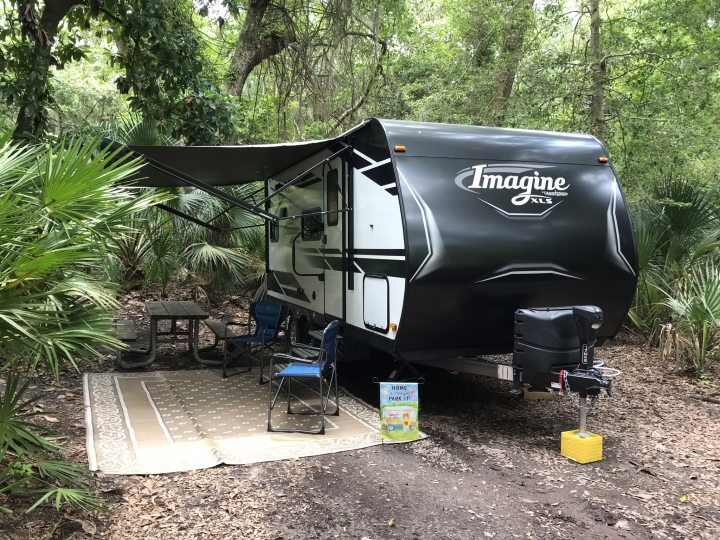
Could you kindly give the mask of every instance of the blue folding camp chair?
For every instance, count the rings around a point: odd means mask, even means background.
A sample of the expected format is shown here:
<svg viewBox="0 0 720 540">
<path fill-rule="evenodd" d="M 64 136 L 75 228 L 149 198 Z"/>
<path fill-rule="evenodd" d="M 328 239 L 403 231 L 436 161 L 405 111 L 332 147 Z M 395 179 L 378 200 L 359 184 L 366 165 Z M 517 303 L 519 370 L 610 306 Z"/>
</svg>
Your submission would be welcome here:
<svg viewBox="0 0 720 540">
<path fill-rule="evenodd" d="M 284 330 L 283 324 L 287 318 L 289 313 L 288 307 L 282 303 L 270 301 L 252 302 L 248 314 L 248 320 L 253 319 L 255 328 L 254 332 L 243 335 L 237 335 L 227 338 L 223 360 L 223 377 L 227 378 L 226 365 L 238 359 L 247 354 L 249 361 L 248 371 L 250 370 L 252 360 L 257 360 L 254 354 L 260 351 L 260 385 L 270 381 L 263 378 L 264 368 L 265 349 L 269 349 L 273 352 L 272 345 L 281 342 L 280 332 Z M 226 326 L 237 325 L 244 325 L 244 323 L 229 322 Z"/>
<path fill-rule="evenodd" d="M 331 414 L 339 417 L 339 403 L 337 387 L 337 340 L 339 329 L 339 320 L 330 323 L 324 330 L 320 347 L 314 347 L 302 344 L 291 344 L 294 349 L 299 348 L 314 354 L 314 357 L 305 358 L 279 353 L 273 355 L 270 365 L 270 379 L 279 381 L 277 390 L 273 397 L 273 389 L 271 384 L 269 390 L 268 432 L 292 432 L 314 434 L 325 434 L 325 418 L 330 397 L 330 393 L 334 390 L 335 400 L 335 412 Z M 287 414 L 321 415 L 321 427 L 317 430 L 291 429 L 280 429 L 272 427 L 271 421 L 273 409 L 284 384 L 287 379 L 288 406 Z M 309 381 L 317 381 L 319 385 L 320 411 L 296 412 L 291 409 L 291 379 L 299 379 Z M 288 362 L 290 364 L 277 374 L 273 374 L 273 361 Z M 327 385 L 327 393 L 323 392 L 324 383 Z"/>
</svg>

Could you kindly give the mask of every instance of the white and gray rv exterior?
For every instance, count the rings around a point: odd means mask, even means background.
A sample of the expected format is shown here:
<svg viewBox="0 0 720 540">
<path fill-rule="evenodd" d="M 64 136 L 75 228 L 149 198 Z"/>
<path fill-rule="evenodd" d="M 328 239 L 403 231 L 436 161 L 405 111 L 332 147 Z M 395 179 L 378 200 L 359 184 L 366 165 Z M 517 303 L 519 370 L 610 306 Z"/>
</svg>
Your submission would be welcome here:
<svg viewBox="0 0 720 540">
<path fill-rule="evenodd" d="M 496 128 L 371 119 L 335 139 L 283 145 L 196 148 L 132 147 L 136 151 L 159 164 L 172 164 L 175 179 L 159 170 L 145 169 L 143 185 L 183 185 L 176 173 L 181 170 L 184 181 L 207 191 L 225 185 L 264 181 L 267 194 L 255 210 L 267 220 L 267 295 L 290 306 L 296 335 L 339 318 L 344 336 L 351 342 L 361 342 L 410 362 L 438 365 L 445 359 L 512 351 L 515 310 L 544 306 L 595 305 L 602 309 L 605 319 L 598 336 L 600 342 L 616 334 L 630 306 L 637 282 L 637 256 L 630 215 L 616 173 L 602 144 L 592 136 Z"/>
</svg>

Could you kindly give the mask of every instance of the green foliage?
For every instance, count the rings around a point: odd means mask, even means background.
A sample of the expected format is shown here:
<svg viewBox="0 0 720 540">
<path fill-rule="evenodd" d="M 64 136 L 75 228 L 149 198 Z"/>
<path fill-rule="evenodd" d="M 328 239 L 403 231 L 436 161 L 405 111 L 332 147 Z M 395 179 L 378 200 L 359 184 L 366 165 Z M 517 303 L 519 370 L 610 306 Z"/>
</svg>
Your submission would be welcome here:
<svg viewBox="0 0 720 540">
<path fill-rule="evenodd" d="M 63 69 L 53 71 L 53 95 L 55 103 L 49 112 L 49 122 L 46 131 L 63 136 L 77 138 L 84 136 L 94 136 L 101 133 L 104 125 L 111 123 L 117 118 L 125 116 L 127 112 L 127 99 L 119 94 L 115 82 L 118 72 L 110 67 L 107 61 L 107 53 L 100 45 L 88 40 L 92 45 L 86 46 L 84 57 L 77 61 L 68 63 Z"/>
<path fill-rule="evenodd" d="M 174 117 L 170 123 L 173 127 L 173 135 L 178 138 L 184 138 L 188 145 L 213 145 L 220 144 L 225 140 L 236 140 L 241 136 L 236 127 L 238 123 L 242 122 L 242 109 L 237 98 L 220 92 L 217 88 L 211 85 L 206 85 L 204 89 L 197 90 L 183 100 L 184 110 L 174 112 Z"/>
<path fill-rule="evenodd" d="M 122 185 L 140 165 L 98 149 L 92 142 L 70 141 L 34 146 L 12 143 L 9 134 L 0 136 L 0 336 L 0 369 L 4 374 L 4 390 L 0 399 L 0 493 L 29 493 L 39 497 L 28 511 L 51 499 L 56 507 L 71 505 L 87 510 L 102 509 L 102 500 L 88 490 L 91 474 L 82 467 L 62 460 L 62 449 L 48 432 L 32 421 L 39 413 L 31 410 L 41 396 L 27 397 L 29 382 L 21 383 L 21 376 L 35 376 L 40 372 L 59 377 L 62 369 L 78 367 L 99 356 L 98 346 L 113 349 L 123 346 L 112 334 L 110 310 L 118 306 L 115 296 L 116 286 L 104 280 L 93 270 L 101 266 L 110 250 L 111 241 L 134 232 L 128 225 L 128 217 L 147 210 L 158 198 L 151 193 L 138 195 Z"/>
<path fill-rule="evenodd" d="M 711 263 L 692 266 L 687 275 L 675 282 L 674 290 L 666 292 L 669 298 L 667 304 L 677 318 L 678 322 L 678 332 L 687 337 L 692 346 L 692 354 L 690 358 L 701 373 L 705 370 L 708 351 L 718 344 L 718 336 L 720 316 L 720 269 Z"/>
<path fill-rule="evenodd" d="M 217 232 L 196 225 L 180 218 L 174 219 L 174 225 L 181 248 L 180 259 L 182 265 L 207 286 L 208 292 L 212 296 L 235 289 L 243 290 L 255 287 L 265 270 L 264 253 L 265 235 L 263 223 L 256 217 L 236 207 L 230 207 L 215 197 L 198 190 L 191 193 L 181 193 L 173 203 L 177 209 L 194 216 L 217 227 L 226 232 Z M 231 194 L 240 199 L 252 200 L 263 187 L 253 184 L 231 187 Z"/>
<path fill-rule="evenodd" d="M 20 377 L 16 375 L 11 375 L 7 378 L 0 406 L 0 439 L 2 443 L 1 450 L 3 458 L 8 451 L 17 456 L 21 456 L 56 453 L 60 447 L 37 433 L 43 429 L 32 422 L 32 418 L 42 413 L 27 411 L 42 397 L 24 398 L 25 394 L 29 385 L 29 380 L 20 385 Z"/>
<path fill-rule="evenodd" d="M 5 465 L 0 468 L 0 493 L 25 493 L 38 496 L 37 500 L 28 508 L 26 512 L 32 511 L 45 501 L 54 497 L 57 510 L 64 504 L 78 507 L 87 511 L 106 510 L 103 501 L 96 493 L 88 491 L 92 475 L 83 467 L 56 458 L 60 455 L 61 447 L 48 437 L 53 435 L 31 420 L 41 412 L 29 412 L 30 407 L 42 396 L 24 398 L 29 385 L 29 380 L 21 384 L 19 375 L 10 373 L 7 377 L 5 388 L 0 400 L 0 461 Z M 0 507 L 0 512 L 11 512 L 8 508 Z"/>
<path fill-rule="evenodd" d="M 11 403 L 12 407 L 1 407 L 0 412 L 0 457 L 4 465 L 0 469 L 0 494 L 8 493 L 12 494 L 23 493 L 39 496 L 38 500 L 26 510 L 30 512 L 51 496 L 56 496 L 56 508 L 64 503 L 88 510 L 105 510 L 104 501 L 96 494 L 88 490 L 92 475 L 84 467 L 54 458 L 60 455 L 61 447 L 48 438 L 47 431 L 29 420 L 37 413 L 27 412 L 27 408 L 38 398 L 18 402 L 27 389 L 27 382 L 18 389 L 18 375 L 10 375 L 7 379 L 7 386 L 2 397 L 3 403 Z M 10 513 L 11 509 L 0 506 L 0 512 Z"/>
<path fill-rule="evenodd" d="M 111 256 L 105 260 L 103 267 L 108 278 L 112 278 L 126 290 L 143 285 L 147 286 L 160 285 L 162 296 L 166 294 L 168 284 L 181 268 L 187 269 L 194 278 L 204 285 L 211 296 L 234 289 L 244 290 L 255 286 L 264 272 L 264 226 L 258 218 L 200 190 L 159 189 L 148 191 L 164 198 L 168 206 L 216 227 L 224 232 L 216 232 L 157 209 L 148 209 L 130 216 L 129 232 L 110 241 Z M 156 124 L 131 117 L 107 126 L 106 132 L 114 139 L 127 144 L 151 145 L 171 143 Z M 229 188 L 234 197 L 250 200 L 262 191 L 262 185 L 246 185 Z"/>
<path fill-rule="evenodd" d="M 716 191 L 681 178 L 665 179 L 654 188 L 651 198 L 636 206 L 633 217 L 635 228 L 640 271 L 637 293 L 629 316 L 632 324 L 654 343 L 664 342 L 668 347 L 675 347 L 678 357 L 682 356 L 701 372 L 705 369 L 709 351 L 717 344 L 717 331 L 720 318 L 720 273 L 717 264 L 720 260 L 720 219 L 718 215 L 718 200 Z"/>
<path fill-rule="evenodd" d="M 124 106 L 116 93 L 114 103 L 108 101 L 108 92 L 130 94 L 126 105 L 146 118 L 164 122 L 176 137 L 185 139 L 189 144 L 216 144 L 219 138 L 235 136 L 234 119 L 238 103 L 219 93 L 210 68 L 208 76 L 203 73 L 207 60 L 201 32 L 197 29 L 194 3 L 187 0 L 109 0 L 101 4 L 52 0 L 36 0 L 26 3 L 16 0 L 3 0 L 5 16 L 0 19 L 0 95 L 16 120 L 16 135 L 37 139 L 53 127 L 74 135 L 92 131 L 97 124 L 122 111 Z M 73 77 L 55 77 L 57 71 L 80 61 L 105 76 L 102 82 L 78 87 Z M 104 41 L 110 46 L 110 54 L 97 52 Z M 114 71 L 112 91 L 108 77 Z M 57 126 L 50 123 L 53 109 Z M 89 77 L 70 68 L 76 76 Z"/>
<path fill-rule="evenodd" d="M 138 114 L 131 114 L 118 117 L 109 122 L 103 123 L 102 128 L 102 134 L 105 136 L 128 145 L 149 146 L 171 146 L 175 144 L 174 140 L 168 136 L 160 123 L 150 120 L 143 120 Z"/>
<path fill-rule="evenodd" d="M 118 342 L 110 336 L 108 310 L 116 305 L 113 285 L 95 279 L 89 271 L 102 265 L 109 240 L 127 233 L 126 216 L 152 204 L 151 196 L 135 196 L 117 184 L 137 170 L 138 163 L 113 163 L 109 154 L 104 151 L 94 158 L 95 146 L 78 142 L 48 146 L 25 147 L 11 144 L 6 137 L 0 140 L 0 307 L 0 331 L 3 335 L 0 352 L 7 366 L 33 371 L 40 365 L 57 375 L 60 369 L 97 356 L 96 345 L 118 347 Z"/>
</svg>

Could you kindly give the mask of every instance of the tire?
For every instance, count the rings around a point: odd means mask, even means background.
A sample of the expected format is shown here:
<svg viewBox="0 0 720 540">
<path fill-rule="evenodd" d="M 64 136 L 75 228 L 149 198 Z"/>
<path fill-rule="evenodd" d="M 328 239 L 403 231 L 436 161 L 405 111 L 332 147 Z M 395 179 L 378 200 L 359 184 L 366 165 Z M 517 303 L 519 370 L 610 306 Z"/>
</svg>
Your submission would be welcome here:
<svg viewBox="0 0 720 540">
<path fill-rule="evenodd" d="M 288 333 L 287 346 L 290 347 L 294 343 L 300 343 L 307 344 L 307 324 L 305 324 L 304 319 L 299 319 L 293 315 L 290 320 Z"/>
</svg>

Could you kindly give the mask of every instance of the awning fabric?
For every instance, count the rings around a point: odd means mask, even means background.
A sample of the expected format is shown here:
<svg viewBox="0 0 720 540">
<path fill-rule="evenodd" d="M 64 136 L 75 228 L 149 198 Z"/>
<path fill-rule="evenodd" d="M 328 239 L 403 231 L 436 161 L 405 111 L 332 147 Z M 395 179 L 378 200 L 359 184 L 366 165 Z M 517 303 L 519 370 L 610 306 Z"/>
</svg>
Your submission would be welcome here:
<svg viewBox="0 0 720 540">
<path fill-rule="evenodd" d="M 301 167 L 310 157 L 317 156 L 319 161 L 331 153 L 343 135 L 334 139 L 285 144 L 207 147 L 199 146 L 129 146 L 133 151 L 137 152 L 212 186 L 220 186 L 246 184 L 276 177 L 280 173 Z M 182 187 L 188 184 L 155 168 L 146 165 L 138 173 L 136 185 L 140 187 Z"/>
</svg>

